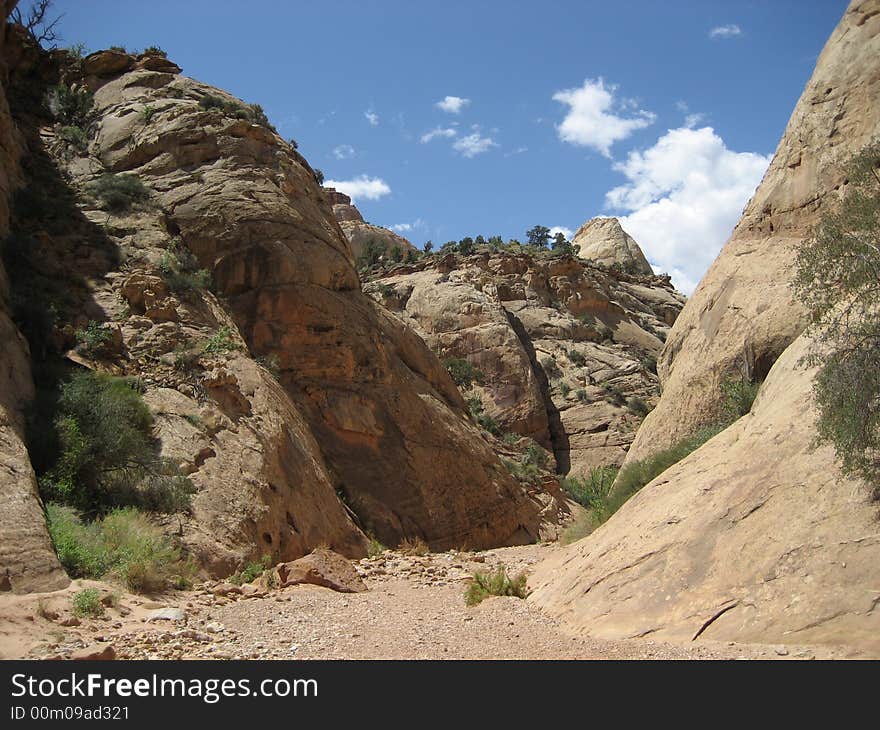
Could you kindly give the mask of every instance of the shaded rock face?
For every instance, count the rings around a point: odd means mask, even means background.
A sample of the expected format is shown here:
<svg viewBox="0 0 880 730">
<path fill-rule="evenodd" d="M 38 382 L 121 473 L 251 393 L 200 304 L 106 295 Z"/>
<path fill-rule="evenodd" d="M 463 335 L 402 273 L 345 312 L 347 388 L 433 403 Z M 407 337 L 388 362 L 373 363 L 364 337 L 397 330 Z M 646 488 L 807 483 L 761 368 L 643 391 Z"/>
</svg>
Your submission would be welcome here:
<svg viewBox="0 0 880 730">
<path fill-rule="evenodd" d="M 532 600 L 587 634 L 611 638 L 650 636 L 657 639 L 789 643 L 847 643 L 867 648 L 880 649 L 880 615 L 875 609 L 880 595 L 880 537 L 877 508 L 866 485 L 846 478 L 835 468 L 832 448 L 813 449 L 815 415 L 810 391 L 814 372 L 797 364 L 812 343 L 802 335 L 774 365 L 751 412 L 646 486 L 597 531 L 541 565 L 530 583 L 535 589 Z"/>
<path fill-rule="evenodd" d="M 827 43 L 763 182 L 731 238 L 675 324 L 664 353 L 661 374 L 665 381 L 662 401 L 641 428 L 629 456 L 636 458 L 670 443 L 712 417 L 719 378 L 742 358 L 757 376 L 767 375 L 750 412 L 651 482 L 596 531 L 538 568 L 533 600 L 582 631 L 605 637 L 642 636 L 664 639 L 850 644 L 879 649 L 880 517 L 870 486 L 841 474 L 831 446 L 814 447 L 816 413 L 811 390 L 816 371 L 801 363 L 815 345 L 803 332 L 804 315 L 788 294 L 791 247 L 832 200 L 841 180 L 836 168 L 878 132 L 880 2 L 853 2 Z"/>
<path fill-rule="evenodd" d="M 583 475 L 593 466 L 621 463 L 642 415 L 627 407 L 627 398 L 640 397 L 650 404 L 659 394 L 656 375 L 649 364 L 662 347 L 662 339 L 683 305 L 683 297 L 672 289 L 668 278 L 630 276 L 587 264 L 573 257 L 536 258 L 523 255 L 487 252 L 465 257 L 453 254 L 430 257 L 411 265 L 397 266 L 365 285 L 365 290 L 396 316 L 420 333 L 441 360 L 464 358 L 483 375 L 467 394 L 480 399 L 485 413 L 496 420 L 503 430 L 530 437 L 555 454 L 558 471 Z"/>
<path fill-rule="evenodd" d="M 580 246 L 579 256 L 584 259 L 596 262 L 605 266 L 618 266 L 625 272 L 650 276 L 654 273 L 642 250 L 633 238 L 624 231 L 617 218 L 593 218 L 582 225 L 573 236 L 572 243 Z"/>
<path fill-rule="evenodd" d="M 69 582 L 56 557 L 46 529 L 43 508 L 37 492 L 37 484 L 24 441 L 24 410 L 33 394 L 27 343 L 12 321 L 9 312 L 10 289 L 6 272 L 0 262 L 0 402 L 0 531 L 0 591 L 28 592 L 61 589 Z M 6 34 L 15 31 L 0 27 L 0 238 L 9 234 L 11 195 L 21 181 L 19 162 L 24 149 L 24 142 L 11 115 L 7 99 L 8 75 L 6 60 Z M 0 17 L 5 19 L 16 4 L 7 0 L 0 5 Z"/>
<path fill-rule="evenodd" d="M 823 50 L 813 74 L 795 108 L 769 168 L 732 235 L 694 293 L 674 326 L 658 364 L 664 395 L 639 431 L 628 458 L 638 459 L 667 446 L 719 417 L 721 381 L 732 373 L 762 380 L 774 361 L 806 326 L 807 316 L 788 286 L 792 277 L 793 247 L 804 238 L 824 210 L 835 202 L 845 180 L 842 165 L 880 132 L 880 71 L 880 1 L 852 2 Z"/>
<path fill-rule="evenodd" d="M 543 489 L 523 487 L 509 475 L 477 428 L 466 418 L 460 394 L 442 366 L 418 336 L 362 294 L 351 251 L 307 162 L 270 129 L 198 103 L 206 94 L 242 105 L 227 94 L 168 70 L 151 70 L 134 57 L 121 73 L 95 62 L 83 80 L 95 93 L 96 128 L 86 153 L 77 154 L 45 128 L 41 133 L 56 161 L 72 179 L 80 208 L 92 227 L 69 246 L 83 248 L 82 236 L 104 236 L 120 249 L 122 264 L 88 280 L 92 307 L 80 327 L 90 319 L 117 322 L 122 341 L 115 360 L 81 364 L 142 377 L 164 454 L 178 462 L 197 487 L 193 516 L 185 521 L 182 539 L 208 569 L 221 575 L 266 552 L 279 560 L 294 560 L 323 542 L 346 556 L 364 555 L 367 531 L 388 545 L 419 536 L 435 548 L 483 547 L 532 541 L 555 530 L 568 507 Z M 84 192 L 98 174 L 135 174 L 150 190 L 150 200 L 129 214 L 108 216 Z M 192 252 L 213 279 L 213 291 L 174 291 L 159 266 L 171 248 Z M 213 339 L 224 346 L 209 353 L 204 345 Z"/>
<path fill-rule="evenodd" d="M 407 239 L 388 229 L 365 222 L 359 210 L 353 205 L 350 197 L 332 188 L 322 188 L 324 193 L 331 205 L 334 218 L 339 224 L 350 246 L 353 255 L 356 259 L 370 241 L 378 242 L 388 252 L 397 247 L 404 253 L 417 250 Z"/>
</svg>

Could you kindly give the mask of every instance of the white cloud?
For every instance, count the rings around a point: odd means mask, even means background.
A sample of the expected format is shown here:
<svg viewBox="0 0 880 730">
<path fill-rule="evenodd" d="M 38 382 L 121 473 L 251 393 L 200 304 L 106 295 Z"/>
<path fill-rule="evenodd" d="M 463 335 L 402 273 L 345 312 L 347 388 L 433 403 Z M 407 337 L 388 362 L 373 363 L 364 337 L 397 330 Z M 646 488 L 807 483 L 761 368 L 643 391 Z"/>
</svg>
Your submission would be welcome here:
<svg viewBox="0 0 880 730">
<path fill-rule="evenodd" d="M 686 115 L 684 122 L 684 127 L 691 129 L 697 126 L 701 122 L 705 119 L 705 115 L 701 113 L 691 113 Z"/>
<path fill-rule="evenodd" d="M 368 122 L 372 126 L 377 126 L 379 123 L 379 116 L 372 110 L 368 110 L 363 113 Z"/>
<path fill-rule="evenodd" d="M 339 160 L 351 158 L 355 155 L 355 149 L 350 145 L 346 144 L 342 144 L 333 149 L 332 153 L 335 158 Z"/>
<path fill-rule="evenodd" d="M 504 154 L 504 157 L 509 157 L 519 155 L 527 152 L 529 148 L 526 146 L 522 146 L 515 149 Z"/>
<path fill-rule="evenodd" d="M 656 269 L 670 273 L 679 289 L 689 294 L 710 265 L 740 217 L 742 209 L 753 193 L 770 161 L 770 155 L 731 151 L 710 126 L 697 129 L 684 127 L 667 131 L 649 150 L 631 152 L 625 161 L 613 166 L 627 178 L 626 183 L 606 193 L 606 204 L 627 214 L 621 218 L 622 225 L 643 248 L 648 259 Z"/>
<path fill-rule="evenodd" d="M 406 233 L 425 228 L 425 222 L 420 218 L 418 218 L 411 223 L 401 223 L 389 226 L 389 228 L 394 231 L 400 233 Z"/>
<path fill-rule="evenodd" d="M 448 96 L 434 105 L 441 110 L 448 113 L 459 114 L 464 106 L 470 105 L 470 99 L 454 96 Z"/>
<path fill-rule="evenodd" d="M 614 94 L 617 87 L 611 85 L 607 87 L 601 77 L 597 80 L 587 79 L 581 87 L 558 91 L 552 96 L 553 100 L 568 105 L 569 109 L 561 124 L 557 125 L 557 134 L 561 140 L 575 145 L 591 147 L 610 158 L 610 149 L 613 144 L 628 137 L 635 131 L 646 127 L 653 123 L 656 117 L 653 113 L 643 110 L 638 110 L 635 116 L 624 117 L 617 114 L 614 110 L 632 106 L 631 100 L 625 100 L 624 104 L 615 101 Z"/>
<path fill-rule="evenodd" d="M 385 181 L 380 178 L 371 178 L 366 175 L 361 175 L 350 180 L 336 181 L 338 180 L 327 180 L 323 186 L 333 188 L 349 196 L 354 200 L 361 199 L 372 200 L 376 200 L 391 193 L 391 188 Z"/>
<path fill-rule="evenodd" d="M 471 134 L 458 139 L 452 144 L 453 148 L 467 158 L 471 158 L 487 151 L 491 148 L 498 146 L 491 137 L 483 137 L 479 131 L 476 131 Z"/>
<path fill-rule="evenodd" d="M 432 130 L 422 135 L 420 139 L 421 143 L 425 144 L 430 142 L 434 139 L 439 137 L 446 138 L 451 138 L 457 136 L 457 130 L 453 127 L 449 127 L 445 128 L 441 127 L 437 127 Z"/>
<path fill-rule="evenodd" d="M 569 228 L 562 226 L 555 226 L 550 228 L 550 233 L 551 239 L 555 237 L 557 233 L 563 233 L 566 239 L 570 241 L 574 232 Z"/>
<path fill-rule="evenodd" d="M 738 25 L 734 24 L 726 24 L 728 25 L 719 26 L 711 29 L 708 36 L 713 39 L 718 38 L 729 38 L 741 35 L 742 31 Z"/>
</svg>

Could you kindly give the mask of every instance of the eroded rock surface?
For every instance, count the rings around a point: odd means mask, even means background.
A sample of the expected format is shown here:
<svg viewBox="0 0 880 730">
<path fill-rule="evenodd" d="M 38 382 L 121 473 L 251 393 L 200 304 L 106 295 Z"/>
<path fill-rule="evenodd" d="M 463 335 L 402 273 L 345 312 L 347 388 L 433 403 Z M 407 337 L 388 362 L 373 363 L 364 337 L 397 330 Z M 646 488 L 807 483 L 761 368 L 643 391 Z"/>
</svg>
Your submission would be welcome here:
<svg viewBox="0 0 880 730">
<path fill-rule="evenodd" d="M 625 272 L 644 275 L 653 275 L 653 270 L 638 244 L 622 227 L 616 217 L 604 218 L 599 217 L 589 220 L 578 229 L 572 239 L 572 243 L 580 247 L 579 257 L 610 267 L 618 266 Z"/>
</svg>

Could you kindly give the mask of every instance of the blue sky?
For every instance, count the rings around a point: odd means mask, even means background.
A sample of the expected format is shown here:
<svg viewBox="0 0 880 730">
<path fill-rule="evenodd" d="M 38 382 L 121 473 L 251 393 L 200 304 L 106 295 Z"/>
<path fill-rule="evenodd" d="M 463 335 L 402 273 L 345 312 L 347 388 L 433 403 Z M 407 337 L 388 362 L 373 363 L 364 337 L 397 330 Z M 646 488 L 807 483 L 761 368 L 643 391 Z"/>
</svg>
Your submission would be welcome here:
<svg viewBox="0 0 880 730">
<path fill-rule="evenodd" d="M 482 234 L 521 238 L 536 223 L 572 230 L 594 215 L 618 215 L 658 271 L 668 271 L 679 286 L 690 292 L 723 243 L 763 173 L 822 47 L 846 8 L 846 0 L 658 1 L 427 2 L 357 1 L 310 2 L 199 0 L 55 0 L 64 46 L 82 41 L 90 51 L 116 44 L 136 49 L 159 44 L 189 75 L 263 106 L 283 137 L 294 137 L 310 163 L 351 193 L 367 221 L 397 229 L 418 245 Z"/>
</svg>

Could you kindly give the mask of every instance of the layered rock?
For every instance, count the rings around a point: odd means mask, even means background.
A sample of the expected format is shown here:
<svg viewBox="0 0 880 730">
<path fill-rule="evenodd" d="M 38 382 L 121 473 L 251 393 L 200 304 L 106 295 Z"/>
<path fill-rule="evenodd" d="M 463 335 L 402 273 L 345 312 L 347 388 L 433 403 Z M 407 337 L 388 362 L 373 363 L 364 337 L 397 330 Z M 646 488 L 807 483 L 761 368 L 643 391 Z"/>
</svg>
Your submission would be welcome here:
<svg viewBox="0 0 880 730">
<path fill-rule="evenodd" d="M 880 124 L 880 77 L 877 60 L 880 56 L 880 4 L 875 0 L 852 2 L 818 59 L 816 68 L 798 102 L 766 174 L 727 243 L 698 286 L 673 328 L 658 364 L 664 396 L 638 433 L 628 458 L 640 459 L 677 441 L 718 417 L 721 403 L 720 383 L 730 374 L 740 374 L 759 382 L 775 360 L 805 327 L 808 316 L 788 286 L 792 278 L 793 247 L 806 236 L 828 206 L 834 204 L 845 182 L 844 163 L 877 135 Z"/>
<path fill-rule="evenodd" d="M 465 359 L 481 374 L 467 395 L 480 398 L 485 414 L 496 420 L 502 430 L 532 438 L 554 453 L 559 471 L 583 475 L 593 466 L 620 463 L 644 414 L 628 399 L 640 398 L 648 408 L 659 394 L 652 361 L 662 346 L 662 339 L 683 305 L 683 297 L 674 291 L 667 277 L 637 277 L 586 263 L 572 256 L 542 257 L 487 251 L 470 256 L 438 255 L 384 271 L 364 289 L 421 335 L 442 360 Z"/>
<path fill-rule="evenodd" d="M 407 239 L 388 229 L 365 222 L 359 210 L 353 205 L 350 197 L 332 188 L 322 188 L 332 207 L 333 216 L 339 224 L 347 239 L 356 261 L 369 242 L 376 242 L 385 252 L 386 257 L 395 248 L 400 250 L 402 254 L 418 250 Z"/>
<path fill-rule="evenodd" d="M 742 368 L 756 378 L 766 377 L 750 413 L 652 481 L 595 532 L 540 567 L 535 576 L 533 600 L 582 631 L 604 637 L 645 636 L 662 639 L 851 644 L 877 651 L 880 647 L 880 536 L 877 504 L 867 483 L 845 477 L 837 468 L 832 447 L 816 447 L 816 413 L 811 390 L 816 371 L 802 363 L 815 344 L 803 333 L 804 314 L 788 292 L 792 247 L 833 200 L 842 180 L 837 167 L 878 133 L 877 95 L 880 90 L 880 1 L 852 2 L 821 55 L 815 72 L 795 110 L 770 169 L 731 238 L 675 324 L 663 354 L 661 374 L 665 382 L 660 404 L 644 423 L 629 454 L 634 459 L 664 446 L 716 416 L 718 382 L 730 368 Z"/>
<path fill-rule="evenodd" d="M 107 58 L 103 51 L 85 59 L 82 76 L 67 78 L 94 90 L 96 124 L 86 152 L 75 149 L 45 127 L 41 140 L 71 183 L 78 207 L 63 231 L 41 234 L 41 262 L 83 284 L 79 318 L 58 323 L 51 339 L 73 346 L 72 332 L 94 319 L 113 331 L 114 352 L 97 359 L 71 352 L 68 356 L 82 366 L 139 376 L 156 419 L 163 454 L 177 462 L 197 488 L 191 516 L 168 522 L 205 567 L 221 575 L 266 552 L 279 560 L 293 560 L 323 543 L 350 557 L 366 553 L 366 531 L 392 546 L 404 538 L 422 538 L 434 548 L 512 544 L 552 536 L 568 507 L 539 487 L 524 487 L 513 479 L 466 416 L 461 396 L 442 366 L 418 336 L 362 295 L 351 251 L 307 162 L 267 126 L 254 123 L 245 105 L 221 91 L 182 76 L 167 64 L 155 70 L 141 58 Z M 88 192 L 90 183 L 104 173 L 135 175 L 149 189 L 149 200 L 127 213 L 108 214 Z M 185 257 L 190 251 L 211 275 L 214 294 L 192 286 L 178 288 L 163 267 L 169 255 Z"/>
<path fill-rule="evenodd" d="M 68 581 L 51 546 L 34 473 L 24 441 L 24 410 L 33 394 L 27 343 L 10 318 L 10 288 L 6 272 L 0 262 L 0 411 L 0 557 L 0 591 L 22 592 L 52 590 L 65 587 Z M 0 237 L 6 237 L 10 231 L 10 210 L 13 191 L 22 182 L 19 161 L 23 152 L 24 142 L 11 115 L 7 98 L 8 79 L 6 34 L 18 32 L 14 29 L 5 27 L 0 30 Z M 0 6 L 1 17 L 5 19 L 15 6 L 15 1 L 5 0 Z"/>
<path fill-rule="evenodd" d="M 584 223 L 573 236 L 572 243 L 580 247 L 579 253 L 580 257 L 609 267 L 617 266 L 625 272 L 650 276 L 654 273 L 642 250 L 634 239 L 624 231 L 617 218 L 612 217 L 606 218 L 596 217 Z"/>
</svg>

